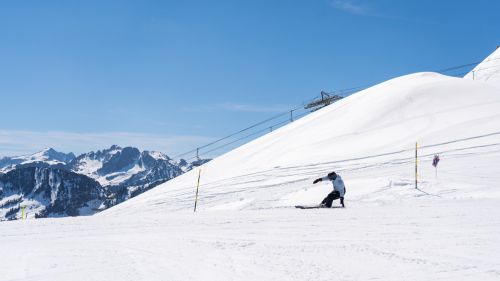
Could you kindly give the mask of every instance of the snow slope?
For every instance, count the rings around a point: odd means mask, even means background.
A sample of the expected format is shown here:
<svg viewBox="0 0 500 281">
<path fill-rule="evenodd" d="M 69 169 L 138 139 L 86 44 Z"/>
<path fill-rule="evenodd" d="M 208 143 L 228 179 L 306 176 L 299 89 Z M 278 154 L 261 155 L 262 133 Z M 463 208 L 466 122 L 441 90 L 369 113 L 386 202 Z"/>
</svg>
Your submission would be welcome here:
<svg viewBox="0 0 500 281">
<path fill-rule="evenodd" d="M 408 181 L 412 178 L 412 158 L 415 142 L 419 142 L 421 146 L 437 145 L 422 149 L 421 153 L 427 157 L 422 160 L 429 161 L 435 153 L 456 155 L 463 149 L 495 143 L 500 139 L 500 92 L 495 88 L 483 83 L 445 76 L 434 73 L 418 73 L 393 79 L 353 95 L 215 159 L 202 167 L 202 192 L 200 208 L 210 208 L 218 205 L 220 201 L 239 199 L 238 192 L 246 193 L 241 197 L 246 200 L 253 195 L 255 200 L 248 207 L 270 207 L 283 204 L 281 195 L 285 196 L 294 189 L 289 185 L 300 182 L 296 188 L 307 187 L 314 177 L 323 176 L 332 169 L 339 171 L 348 183 L 348 191 L 356 174 L 368 167 L 389 165 L 393 162 L 404 162 L 406 166 L 404 174 Z M 106 213 L 117 215 L 149 211 L 153 209 L 163 208 L 169 211 L 185 208 L 192 205 L 192 191 L 197 179 L 196 171 L 180 176 L 140 196 L 111 209 Z M 278 198 L 268 198 L 270 186 L 280 191 Z M 286 200 L 286 206 L 300 202 L 305 193 L 295 201 Z M 384 177 L 385 184 L 402 179 Z M 497 197 L 500 193 L 496 191 L 488 195 Z M 474 99 L 469 98 L 474 92 Z"/>
<path fill-rule="evenodd" d="M 483 61 L 475 67 L 472 71 L 467 74 L 464 78 L 468 79 L 472 79 L 472 80 L 485 82 L 496 86 L 500 88 L 500 45 L 494 52 Z"/>
<path fill-rule="evenodd" d="M 329 280 L 498 280 L 500 276 L 500 157 L 500 90 L 487 83 L 429 73 L 418 73 L 393 79 L 348 97 L 202 165 L 198 207 L 196 214 L 192 210 L 199 170 L 195 169 L 136 197 L 92 217 L 35 220 L 0 223 L 1 280 Z M 344 179 L 347 187 L 346 208 L 298 210 L 293 205 L 318 203 L 332 188 L 328 183 L 311 184 L 312 180 L 332 170 L 336 170 Z M 414 189 L 414 143 L 419 142 L 419 189 Z M 439 154 L 442 158 L 437 171 L 431 166 L 432 156 Z"/>
</svg>

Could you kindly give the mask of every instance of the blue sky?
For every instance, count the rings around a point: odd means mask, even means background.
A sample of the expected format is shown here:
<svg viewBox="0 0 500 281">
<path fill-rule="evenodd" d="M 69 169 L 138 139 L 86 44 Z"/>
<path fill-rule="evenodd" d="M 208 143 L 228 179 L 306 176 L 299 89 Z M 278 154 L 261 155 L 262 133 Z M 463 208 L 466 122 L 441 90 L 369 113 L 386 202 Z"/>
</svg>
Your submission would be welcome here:
<svg viewBox="0 0 500 281">
<path fill-rule="evenodd" d="M 13 155 L 33 152 L 49 146 L 61 151 L 78 153 L 107 147 L 113 144 L 137 146 L 142 149 L 158 150 L 174 155 L 222 136 L 289 109 L 319 94 L 321 90 L 333 90 L 371 84 L 413 72 L 435 70 L 482 60 L 500 44 L 500 2 L 495 0 L 461 1 L 410 0 L 406 1 L 327 0 L 281 1 L 148 1 L 0 0 L 0 155 Z"/>
</svg>

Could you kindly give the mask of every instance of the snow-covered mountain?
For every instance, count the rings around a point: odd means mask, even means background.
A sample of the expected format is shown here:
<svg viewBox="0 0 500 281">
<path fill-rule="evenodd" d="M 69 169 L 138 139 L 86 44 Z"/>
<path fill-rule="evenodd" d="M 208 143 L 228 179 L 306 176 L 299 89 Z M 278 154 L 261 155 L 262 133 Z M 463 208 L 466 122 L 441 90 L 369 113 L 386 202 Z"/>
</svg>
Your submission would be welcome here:
<svg viewBox="0 0 500 281">
<path fill-rule="evenodd" d="M 51 148 L 47 148 L 40 151 L 29 155 L 9 157 L 4 157 L 0 158 L 0 172 L 5 173 L 14 169 L 17 167 L 21 166 L 38 165 L 47 167 L 52 166 L 61 168 L 74 159 L 75 155 L 72 153 L 67 153 L 58 152 Z"/>
<path fill-rule="evenodd" d="M 477 81 L 485 82 L 496 86 L 500 89 L 500 45 L 495 51 L 479 64 L 464 77 L 465 79 L 469 79 Z"/>
<path fill-rule="evenodd" d="M 0 176 L 0 219 L 10 219 L 19 218 L 22 212 L 21 207 L 25 206 L 25 213 L 31 217 L 64 216 L 72 216 L 93 214 L 97 210 L 105 208 L 104 203 L 105 193 L 103 188 L 95 181 L 85 176 L 61 169 L 32 167 L 24 167 L 22 168 L 17 168 Z"/>
<path fill-rule="evenodd" d="M 108 149 L 83 154 L 75 158 L 68 164 L 68 168 L 76 173 L 83 174 L 95 179 L 103 186 L 111 190 L 117 197 L 117 203 L 121 202 L 142 192 L 152 187 L 178 176 L 183 173 L 181 166 L 166 155 L 160 152 L 152 151 L 142 151 L 133 147 L 128 147 L 122 148 L 114 144 Z"/>
</svg>

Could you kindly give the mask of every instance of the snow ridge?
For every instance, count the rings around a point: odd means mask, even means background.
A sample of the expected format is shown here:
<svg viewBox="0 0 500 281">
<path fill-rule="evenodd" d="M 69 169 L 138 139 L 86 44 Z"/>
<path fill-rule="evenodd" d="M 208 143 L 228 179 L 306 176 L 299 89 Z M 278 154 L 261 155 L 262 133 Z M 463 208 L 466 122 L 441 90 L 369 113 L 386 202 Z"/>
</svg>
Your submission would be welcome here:
<svg viewBox="0 0 500 281">
<path fill-rule="evenodd" d="M 485 82 L 500 88 L 500 45 L 494 52 L 474 68 L 474 69 L 464 76 L 464 78 L 476 81 L 480 81 Z"/>
</svg>

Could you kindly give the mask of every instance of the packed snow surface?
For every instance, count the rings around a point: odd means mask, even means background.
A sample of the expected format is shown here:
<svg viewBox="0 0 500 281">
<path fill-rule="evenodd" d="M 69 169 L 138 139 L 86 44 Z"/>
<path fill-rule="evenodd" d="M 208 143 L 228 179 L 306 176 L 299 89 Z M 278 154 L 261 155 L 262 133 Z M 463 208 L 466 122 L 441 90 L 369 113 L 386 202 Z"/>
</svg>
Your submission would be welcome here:
<svg viewBox="0 0 500 281">
<path fill-rule="evenodd" d="M 33 220 L 0 223 L 1 280 L 432 280 L 500 280 L 500 105 L 500 90 L 494 86 L 473 80 L 448 77 L 433 73 L 417 73 L 388 81 L 344 99 L 238 148 L 145 193 L 92 217 Z M 294 205 L 317 204 L 332 189 L 331 184 L 323 182 L 313 185 L 311 181 L 333 170 L 337 171 L 346 182 L 346 208 L 299 210 Z M 197 213 L 193 211 L 199 168 L 202 172 Z M 418 189 L 415 189 L 415 150 L 418 142 Z M 442 158 L 436 170 L 430 163 L 437 153 Z"/>
</svg>

